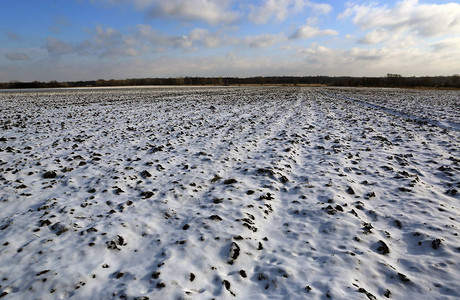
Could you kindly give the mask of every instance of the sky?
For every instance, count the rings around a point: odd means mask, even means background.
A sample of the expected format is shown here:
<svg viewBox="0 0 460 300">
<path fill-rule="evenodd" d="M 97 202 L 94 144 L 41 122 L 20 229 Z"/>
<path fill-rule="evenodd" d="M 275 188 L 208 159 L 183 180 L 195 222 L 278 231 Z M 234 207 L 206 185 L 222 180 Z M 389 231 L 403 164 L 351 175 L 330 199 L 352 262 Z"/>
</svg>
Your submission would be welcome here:
<svg viewBox="0 0 460 300">
<path fill-rule="evenodd" d="M 460 1 L 401 0 L 371 1 L 250 0 L 246 1 L 227 0 L 18 0 L 3 2 L 0 12 L 0 82 L 18 81 L 65 81 L 156 77 L 205 76 L 219 77 L 232 76 L 246 77 L 253 76 L 385 76 L 388 72 L 404 76 L 451 75 L 460 73 Z"/>
</svg>

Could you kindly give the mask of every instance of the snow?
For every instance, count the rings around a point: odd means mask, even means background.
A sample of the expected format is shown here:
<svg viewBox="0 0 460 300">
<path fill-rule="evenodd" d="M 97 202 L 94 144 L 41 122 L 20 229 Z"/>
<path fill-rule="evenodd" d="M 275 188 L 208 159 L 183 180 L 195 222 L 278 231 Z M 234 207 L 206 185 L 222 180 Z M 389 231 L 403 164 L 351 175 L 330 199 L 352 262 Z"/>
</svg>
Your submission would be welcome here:
<svg viewBox="0 0 460 300">
<path fill-rule="evenodd" d="M 252 299 L 304 298 L 313 299 L 456 299 L 460 297 L 460 241 L 458 236 L 460 213 L 460 138 L 457 126 L 460 122 L 459 91 L 414 91 L 398 89 L 368 89 L 289 87 L 211 87 L 169 88 L 77 89 L 7 92 L 0 93 L 0 295 L 6 299 L 105 299 L 109 298 Z"/>
</svg>

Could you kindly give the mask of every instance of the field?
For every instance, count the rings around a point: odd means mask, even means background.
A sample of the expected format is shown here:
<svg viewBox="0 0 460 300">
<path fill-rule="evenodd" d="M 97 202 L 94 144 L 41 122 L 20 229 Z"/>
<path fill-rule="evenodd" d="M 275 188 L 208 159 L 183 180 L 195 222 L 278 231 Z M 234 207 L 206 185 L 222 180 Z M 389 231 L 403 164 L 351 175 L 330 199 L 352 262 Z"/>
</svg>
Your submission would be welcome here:
<svg viewBox="0 0 460 300">
<path fill-rule="evenodd" d="M 276 299 L 285 298 L 332 299 L 459 299 L 460 292 L 460 91 L 302 87 L 180 87 L 172 88 L 74 89 L 0 92 L 0 298 L 9 299 L 109 299 Z"/>
</svg>

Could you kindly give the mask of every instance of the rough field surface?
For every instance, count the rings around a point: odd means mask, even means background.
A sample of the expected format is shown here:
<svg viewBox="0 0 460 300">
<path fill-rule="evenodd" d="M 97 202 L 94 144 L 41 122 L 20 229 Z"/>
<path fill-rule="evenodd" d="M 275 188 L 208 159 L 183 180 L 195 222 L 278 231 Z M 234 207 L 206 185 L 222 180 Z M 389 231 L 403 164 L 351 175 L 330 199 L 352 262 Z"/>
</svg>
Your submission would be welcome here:
<svg viewBox="0 0 460 300">
<path fill-rule="evenodd" d="M 325 299 L 456 299 L 460 298 L 460 106 L 460 91 L 414 91 L 391 89 L 356 89 L 277 87 L 228 87 L 224 88 L 171 88 L 87 89 L 0 93 L 0 299 L 50 299 L 55 298 L 96 299 L 118 298 L 133 299 L 269 299 L 292 298 Z"/>
</svg>

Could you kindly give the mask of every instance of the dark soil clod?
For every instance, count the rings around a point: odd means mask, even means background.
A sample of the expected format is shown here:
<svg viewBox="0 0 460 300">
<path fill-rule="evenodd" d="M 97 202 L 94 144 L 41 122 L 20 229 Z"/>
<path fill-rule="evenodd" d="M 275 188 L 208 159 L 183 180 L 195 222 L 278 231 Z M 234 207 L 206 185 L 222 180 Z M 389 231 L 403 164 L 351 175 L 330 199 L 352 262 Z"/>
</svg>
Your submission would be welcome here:
<svg viewBox="0 0 460 300">
<path fill-rule="evenodd" d="M 233 263 L 238 257 L 240 253 L 240 248 L 237 243 L 233 242 L 232 242 L 230 247 L 230 251 L 229 256 L 230 258 L 228 262 L 229 264 L 233 264 Z"/>
<path fill-rule="evenodd" d="M 233 184 L 238 182 L 237 181 L 236 179 L 226 179 L 223 183 L 227 185 Z"/>
<path fill-rule="evenodd" d="M 407 276 L 401 273 L 398 273 L 398 275 L 399 279 L 403 282 L 410 282 L 410 280 L 411 279 L 407 278 Z"/>
<path fill-rule="evenodd" d="M 152 191 L 143 191 L 145 192 L 141 192 L 140 196 L 141 196 L 145 199 L 151 198 L 154 194 Z"/>
<path fill-rule="evenodd" d="M 57 173 L 53 171 L 45 171 L 47 172 L 43 173 L 42 177 L 45 179 L 50 179 L 55 178 L 57 177 Z"/>
<path fill-rule="evenodd" d="M 140 172 L 140 176 L 144 178 L 147 178 L 152 176 L 151 173 L 146 170 L 142 170 L 144 171 Z"/>
<path fill-rule="evenodd" d="M 39 276 L 47 273 L 51 270 L 44 270 L 36 274 L 36 276 Z"/>
<path fill-rule="evenodd" d="M 389 253 L 390 252 L 389 248 L 386 244 L 386 243 L 381 240 L 377 243 L 379 243 L 379 245 L 377 249 L 377 250 L 380 254 L 385 255 Z"/>
<path fill-rule="evenodd" d="M 257 250 L 263 250 L 263 246 L 261 242 L 259 242 Z"/>
<path fill-rule="evenodd" d="M 436 239 L 432 241 L 432 247 L 433 249 L 437 249 L 439 248 L 441 244 L 441 240 L 440 239 Z"/>
<path fill-rule="evenodd" d="M 384 295 L 386 298 L 390 298 L 391 296 L 391 291 L 387 289 L 386 290 L 384 294 Z"/>
<path fill-rule="evenodd" d="M 350 187 L 348 187 L 346 191 L 348 193 L 346 194 L 355 195 L 355 191 Z"/>
<path fill-rule="evenodd" d="M 366 294 L 366 296 L 369 297 L 367 298 L 371 300 L 375 300 L 377 299 L 374 295 L 367 291 L 363 288 L 359 288 L 358 291 L 358 292 Z"/>
<path fill-rule="evenodd" d="M 211 183 L 215 183 L 221 179 L 223 178 L 221 177 L 220 176 L 216 174 L 217 175 L 213 175 L 215 176 L 211 179 Z"/>
<path fill-rule="evenodd" d="M 222 221 L 222 218 L 220 216 L 216 215 L 212 215 L 208 218 L 215 221 Z"/>
<path fill-rule="evenodd" d="M 230 290 L 231 285 L 229 281 L 225 280 L 223 280 L 223 284 L 227 290 Z"/>
<path fill-rule="evenodd" d="M 164 282 L 159 282 L 161 283 L 157 283 L 156 287 L 159 289 L 165 288 L 166 286 Z"/>
</svg>

